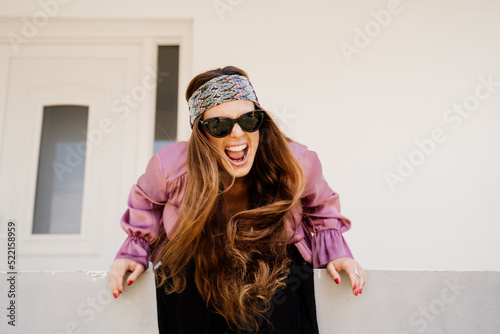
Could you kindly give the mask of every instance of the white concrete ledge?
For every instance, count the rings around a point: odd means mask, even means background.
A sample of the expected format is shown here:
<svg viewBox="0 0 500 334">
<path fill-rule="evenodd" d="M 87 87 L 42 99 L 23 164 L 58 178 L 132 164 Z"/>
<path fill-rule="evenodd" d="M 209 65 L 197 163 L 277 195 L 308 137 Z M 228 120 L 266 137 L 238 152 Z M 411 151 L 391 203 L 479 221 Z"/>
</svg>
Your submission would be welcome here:
<svg viewBox="0 0 500 334">
<path fill-rule="evenodd" d="M 322 333 L 405 334 L 421 333 L 444 334 L 500 334 L 500 272 L 462 272 L 440 271 L 367 271 L 367 283 L 361 296 L 355 297 L 348 288 L 346 276 L 342 276 L 343 282 L 340 288 L 332 286 L 332 281 L 327 272 L 323 270 L 317 270 L 315 278 L 318 313 L 318 320 Z"/>
<path fill-rule="evenodd" d="M 500 334 L 500 272 L 440 272 L 418 271 L 368 271 L 368 282 L 361 296 L 352 296 L 347 276 L 343 275 L 341 285 L 337 287 L 325 270 L 315 270 L 316 297 L 321 334 L 335 333 L 362 334 L 373 333 L 386 333 L 406 334 L 411 333 Z M 23 272 L 15 274 L 15 288 L 11 287 L 9 280 L 13 275 L 0 271 L 0 320 L 0 333 L 47 334 L 69 334 L 130 333 L 157 334 L 156 303 L 154 277 L 152 271 L 147 271 L 115 301 L 108 287 L 107 272 L 81 272 Z M 10 313 L 15 315 L 15 326 L 8 325 Z M 15 314 L 7 308 L 15 300 Z M 15 291 L 15 297 L 9 295 L 9 291 Z"/>
</svg>

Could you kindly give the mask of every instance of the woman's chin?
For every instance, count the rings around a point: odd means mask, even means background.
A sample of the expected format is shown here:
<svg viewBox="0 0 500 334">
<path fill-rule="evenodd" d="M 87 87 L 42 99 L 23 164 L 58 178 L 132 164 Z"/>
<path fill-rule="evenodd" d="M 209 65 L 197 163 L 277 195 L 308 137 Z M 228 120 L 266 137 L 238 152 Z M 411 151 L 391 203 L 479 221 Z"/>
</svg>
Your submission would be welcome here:
<svg viewBox="0 0 500 334">
<path fill-rule="evenodd" d="M 225 161 L 225 166 L 226 172 L 230 175 L 235 178 L 239 178 L 244 177 L 250 172 L 252 165 L 248 163 L 248 161 L 242 164 L 235 164 L 231 162 L 228 158 L 229 161 Z"/>
<path fill-rule="evenodd" d="M 237 167 L 233 166 L 232 170 L 231 170 L 226 171 L 232 176 L 235 178 L 241 178 L 246 176 L 250 172 L 250 168 L 248 168 L 245 166 Z"/>
</svg>

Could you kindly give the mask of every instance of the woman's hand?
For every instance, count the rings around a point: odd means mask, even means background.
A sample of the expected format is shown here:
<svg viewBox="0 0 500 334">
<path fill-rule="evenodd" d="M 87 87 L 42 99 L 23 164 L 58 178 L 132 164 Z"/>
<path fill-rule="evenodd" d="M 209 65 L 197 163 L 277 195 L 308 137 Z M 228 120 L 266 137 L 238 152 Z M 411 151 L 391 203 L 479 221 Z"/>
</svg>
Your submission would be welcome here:
<svg viewBox="0 0 500 334">
<path fill-rule="evenodd" d="M 144 272 L 145 268 L 140 264 L 134 261 L 128 259 L 122 258 L 123 259 L 118 259 L 113 262 L 110 267 L 109 277 L 109 284 L 114 297 L 116 298 L 122 293 L 123 289 L 123 280 L 124 276 L 127 271 L 132 271 L 127 280 L 127 285 L 129 285 L 136 281 L 137 278 Z"/>
<path fill-rule="evenodd" d="M 347 273 L 350 279 L 353 292 L 355 296 L 362 293 L 362 290 L 365 284 L 366 278 L 366 273 L 364 269 L 354 260 L 346 257 L 342 257 L 331 261 L 328 263 L 326 269 L 337 284 L 340 284 L 340 280 L 341 278 L 339 272 L 343 270 Z M 359 277 L 355 270 L 356 267 Z"/>
</svg>

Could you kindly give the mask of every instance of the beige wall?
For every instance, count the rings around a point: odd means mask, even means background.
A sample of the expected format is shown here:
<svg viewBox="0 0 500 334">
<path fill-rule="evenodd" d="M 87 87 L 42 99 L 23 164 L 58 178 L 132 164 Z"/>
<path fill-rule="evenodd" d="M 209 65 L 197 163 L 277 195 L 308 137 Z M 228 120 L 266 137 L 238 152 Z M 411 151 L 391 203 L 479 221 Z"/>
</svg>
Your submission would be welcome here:
<svg viewBox="0 0 500 334">
<path fill-rule="evenodd" d="M 345 235 L 357 259 L 368 269 L 414 270 L 500 270 L 499 244 L 496 240 L 500 232 L 499 154 L 500 134 L 500 83 L 499 4 L 496 0 L 424 1 L 366 1 L 351 3 L 316 0 L 242 1 L 232 0 L 153 1 L 41 0 L 0 1 L 0 14 L 7 17 L 23 17 L 30 22 L 45 8 L 58 18 L 95 17 L 124 18 L 192 18 L 194 23 L 192 65 L 192 74 L 218 66 L 233 64 L 248 70 L 263 105 L 274 111 L 287 134 L 318 152 L 324 164 L 324 172 L 333 189 L 340 193 L 343 213 L 353 221 L 353 229 Z M 388 172 L 401 176 L 391 188 L 385 176 Z M 413 161 L 414 166 L 402 163 L 400 159 Z M 20 19 L 18 34 L 26 23 Z M 415 141 L 427 144 L 422 150 Z M 372 38 L 361 31 L 367 29 Z"/>
</svg>

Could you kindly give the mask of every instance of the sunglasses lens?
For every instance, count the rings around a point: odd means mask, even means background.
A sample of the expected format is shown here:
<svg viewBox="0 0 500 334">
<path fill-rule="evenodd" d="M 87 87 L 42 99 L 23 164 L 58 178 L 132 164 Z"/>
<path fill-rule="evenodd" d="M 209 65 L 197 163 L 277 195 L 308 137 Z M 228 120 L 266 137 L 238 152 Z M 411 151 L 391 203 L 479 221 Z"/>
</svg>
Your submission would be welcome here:
<svg viewBox="0 0 500 334">
<path fill-rule="evenodd" d="M 220 138 L 224 137 L 230 134 L 233 128 L 234 123 L 236 122 L 240 125 L 241 129 L 247 132 L 253 132 L 257 131 L 260 127 L 264 118 L 263 112 L 259 110 L 256 110 L 242 115 L 236 120 L 224 117 L 218 117 L 210 118 L 206 120 L 201 123 L 210 135 L 215 137 Z"/>
<path fill-rule="evenodd" d="M 208 120 L 205 127 L 208 132 L 212 135 L 216 137 L 223 137 L 227 135 L 231 132 L 232 128 L 232 123 L 230 119 L 216 117 Z"/>
<path fill-rule="evenodd" d="M 263 119 L 263 114 L 259 111 L 254 111 L 245 114 L 240 117 L 239 123 L 241 127 L 244 131 L 250 132 L 254 132 L 258 130 L 260 127 L 262 123 Z"/>
</svg>

